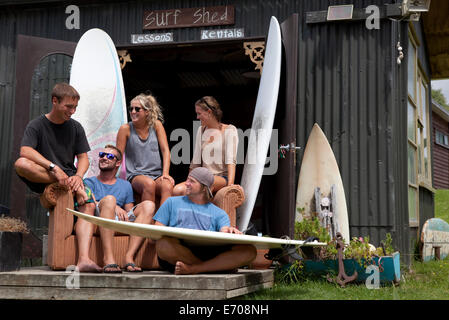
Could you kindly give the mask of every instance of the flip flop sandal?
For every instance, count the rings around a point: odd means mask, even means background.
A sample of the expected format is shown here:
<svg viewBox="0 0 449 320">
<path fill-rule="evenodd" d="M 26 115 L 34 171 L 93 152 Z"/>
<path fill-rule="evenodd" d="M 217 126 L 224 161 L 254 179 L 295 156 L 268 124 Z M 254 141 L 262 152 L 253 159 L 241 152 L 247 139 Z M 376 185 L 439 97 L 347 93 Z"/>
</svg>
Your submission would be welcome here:
<svg viewBox="0 0 449 320">
<path fill-rule="evenodd" d="M 106 273 L 122 273 L 122 271 L 119 266 L 120 265 L 114 264 L 108 264 L 103 267 L 103 272 Z M 106 270 L 108 269 L 114 269 L 112 270 Z"/>
<path fill-rule="evenodd" d="M 136 272 L 142 272 L 144 271 L 140 268 L 141 269 L 135 269 L 138 268 L 134 263 L 128 263 L 124 266 L 124 270 L 127 272 L 135 273 Z M 134 269 L 130 270 L 128 269 L 128 267 L 132 267 Z"/>
</svg>

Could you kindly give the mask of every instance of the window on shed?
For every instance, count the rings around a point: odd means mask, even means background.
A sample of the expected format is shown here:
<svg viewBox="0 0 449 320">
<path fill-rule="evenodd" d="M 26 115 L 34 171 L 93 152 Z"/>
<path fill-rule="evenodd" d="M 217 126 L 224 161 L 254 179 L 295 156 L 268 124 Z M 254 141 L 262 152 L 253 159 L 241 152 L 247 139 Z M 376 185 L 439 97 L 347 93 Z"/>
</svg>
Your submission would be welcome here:
<svg viewBox="0 0 449 320">
<path fill-rule="evenodd" d="M 428 104 L 429 98 L 428 82 L 425 77 L 422 71 L 418 70 L 417 88 L 419 88 L 418 93 L 418 110 L 419 110 L 417 127 L 419 128 L 421 139 L 418 144 L 419 148 L 420 162 L 418 166 L 419 182 L 422 186 L 432 189 L 430 149 L 430 141 L 431 137 L 430 135 L 429 112 Z"/>
<path fill-rule="evenodd" d="M 410 226 L 414 227 L 419 225 L 419 188 L 422 187 L 432 190 L 432 184 L 430 150 L 429 98 L 429 82 L 420 67 L 420 62 L 418 56 L 419 43 L 412 28 L 410 27 L 408 47 L 408 80 L 408 92 L 407 123 L 408 141 L 408 186 L 409 220 Z"/>
</svg>

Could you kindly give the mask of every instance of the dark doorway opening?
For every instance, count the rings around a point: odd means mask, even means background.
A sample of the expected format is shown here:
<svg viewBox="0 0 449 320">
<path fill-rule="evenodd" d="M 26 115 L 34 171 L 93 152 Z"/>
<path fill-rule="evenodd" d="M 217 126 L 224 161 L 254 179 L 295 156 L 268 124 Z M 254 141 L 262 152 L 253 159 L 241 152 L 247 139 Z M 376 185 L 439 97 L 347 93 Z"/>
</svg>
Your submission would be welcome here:
<svg viewBox="0 0 449 320">
<path fill-rule="evenodd" d="M 188 130 L 191 142 L 197 132 L 193 132 L 193 123 L 196 119 L 194 104 L 197 100 L 206 95 L 213 95 L 220 104 L 223 111 L 223 117 L 222 122 L 232 124 L 243 131 L 251 128 L 260 80 L 260 72 L 255 69 L 255 65 L 245 53 L 243 41 L 229 41 L 185 44 L 165 46 L 154 46 L 119 48 L 127 50 L 132 60 L 122 71 L 127 104 L 138 94 L 149 90 L 156 98 L 162 107 L 165 120 L 164 124 L 171 150 L 179 141 L 170 141 L 170 134 L 175 130 L 180 128 Z M 257 231 L 265 233 L 267 229 L 264 208 L 269 208 L 273 199 L 263 196 L 266 192 L 265 184 L 270 184 L 271 180 L 264 176 L 261 183 L 258 196 L 251 220 L 256 226 Z M 177 183 L 184 181 L 187 176 L 189 164 L 175 164 L 171 163 L 170 173 Z M 235 184 L 240 184 L 243 168 L 243 163 L 237 163 Z M 240 139 L 239 144 L 244 144 L 245 156 L 248 142 L 246 138 Z M 190 146 L 190 162 L 193 152 L 193 142 Z M 251 41 L 259 41 L 264 39 L 251 39 Z"/>
<path fill-rule="evenodd" d="M 139 47 L 126 48 L 133 62 L 128 62 L 122 71 L 127 103 L 139 93 L 149 91 L 154 95 L 162 107 L 165 120 L 164 125 L 169 141 L 170 149 L 180 141 L 170 141 L 170 134 L 175 130 L 181 128 L 188 131 L 192 140 L 197 132 L 193 132 L 193 123 L 196 119 L 194 104 L 197 100 L 206 95 L 214 96 L 220 104 L 223 111 L 222 123 L 230 123 L 243 130 L 251 128 L 252 118 L 257 96 L 260 74 L 245 52 L 242 41 L 228 41 L 224 42 L 191 44 L 183 45 Z M 188 164 L 172 164 L 170 170 L 171 174 L 177 183 L 185 180 L 188 170 Z M 237 164 L 236 183 L 240 182 L 243 164 Z M 193 151 L 191 143 L 190 160 Z M 239 143 L 247 143 L 246 140 Z"/>
</svg>

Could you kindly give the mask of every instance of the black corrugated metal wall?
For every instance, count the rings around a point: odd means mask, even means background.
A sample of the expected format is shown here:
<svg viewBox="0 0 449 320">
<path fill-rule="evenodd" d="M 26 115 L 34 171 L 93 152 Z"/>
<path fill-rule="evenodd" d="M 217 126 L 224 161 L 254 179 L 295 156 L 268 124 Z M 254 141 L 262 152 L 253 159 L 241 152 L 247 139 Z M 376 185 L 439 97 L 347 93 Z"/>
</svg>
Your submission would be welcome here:
<svg viewBox="0 0 449 320">
<path fill-rule="evenodd" d="M 399 250 L 409 252 L 410 246 L 407 206 L 406 85 L 400 82 L 407 79 L 406 58 L 401 66 L 396 65 L 397 52 L 396 44 L 399 40 L 405 49 L 407 41 L 407 23 L 382 19 L 380 30 L 367 30 L 364 21 L 318 24 L 301 23 L 299 51 L 297 145 L 305 146 L 309 132 L 316 121 L 328 137 L 340 167 L 347 199 L 352 235 L 370 235 L 373 243 L 377 245 L 387 232 L 392 232 Z M 117 46 L 130 46 L 130 34 L 142 33 L 142 10 L 224 5 L 231 4 L 235 6 L 235 27 L 244 27 L 246 37 L 266 37 L 270 16 L 274 15 L 281 22 L 294 13 L 298 13 L 303 21 L 306 12 L 326 10 L 329 5 L 354 3 L 355 8 L 364 8 L 373 4 L 380 6 L 396 1 L 377 0 L 363 1 L 338 1 L 316 0 L 292 1 L 285 0 L 271 1 L 246 0 L 242 1 L 178 1 L 115 1 L 81 4 L 81 30 L 69 30 L 65 28 L 65 5 L 17 6 L 0 7 L 0 95 L 2 147 L 3 151 L 0 156 L 0 203 L 8 205 L 13 159 L 11 151 L 14 110 L 15 43 L 17 34 L 22 34 L 69 41 L 78 41 L 82 34 L 90 28 L 99 27 L 107 31 Z M 174 32 L 175 42 L 199 42 L 199 28 L 165 29 Z M 421 208 L 433 213 L 428 195 Z M 298 155 L 297 175 L 302 154 Z"/>
<path fill-rule="evenodd" d="M 407 203 L 407 193 L 402 184 L 407 184 L 403 172 L 406 168 L 406 159 L 398 154 L 406 154 L 404 128 L 399 125 L 404 121 L 406 113 L 397 110 L 406 109 L 402 101 L 398 101 L 398 74 L 405 65 L 398 66 L 395 61 L 398 55 L 396 44 L 400 37 L 398 23 L 386 19 L 381 21 L 380 30 L 370 30 L 365 27 L 365 20 L 345 23 L 302 24 L 299 59 L 299 98 L 297 126 L 298 130 L 298 145 L 305 146 L 307 138 L 314 123 L 318 123 L 328 137 L 339 165 L 345 188 L 350 221 L 351 236 L 363 236 L 369 234 L 372 242 L 377 245 L 385 236 L 385 232 L 391 232 L 396 239 L 405 235 L 394 226 L 399 223 L 397 215 L 403 216 L 407 211 L 407 206 L 397 206 L 398 202 Z M 372 4 L 382 5 L 384 1 L 356 1 L 356 7 L 363 8 Z M 328 2 L 322 1 L 314 10 L 326 10 Z M 399 247 L 406 249 L 405 243 Z M 403 164 L 397 166 L 397 160 Z"/>
<path fill-rule="evenodd" d="M 0 8 L 0 114 L 0 137 L 1 141 L 0 164 L 0 203 L 9 207 L 10 195 L 10 186 L 12 167 L 12 161 L 11 156 L 13 140 L 12 133 L 12 128 L 14 113 L 14 92 L 15 88 L 14 84 L 15 74 L 15 37 L 16 35 L 14 15 Z"/>
</svg>

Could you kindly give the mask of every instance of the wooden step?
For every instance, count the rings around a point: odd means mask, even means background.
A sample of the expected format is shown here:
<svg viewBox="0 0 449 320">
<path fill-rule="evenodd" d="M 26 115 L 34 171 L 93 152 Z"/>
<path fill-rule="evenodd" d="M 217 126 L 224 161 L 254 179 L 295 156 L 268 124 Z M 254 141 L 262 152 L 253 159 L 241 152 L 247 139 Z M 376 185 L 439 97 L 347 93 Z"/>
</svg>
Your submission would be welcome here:
<svg viewBox="0 0 449 320">
<path fill-rule="evenodd" d="M 145 271 L 141 273 L 102 274 L 86 273 L 79 273 L 71 271 L 53 271 L 45 266 L 43 267 L 23 268 L 16 272 L 0 272 L 0 299 L 54 300 L 113 300 L 117 299 L 124 300 L 128 299 L 135 300 L 220 300 L 233 298 L 263 289 L 272 287 L 274 279 L 273 269 L 260 270 L 240 269 L 234 274 L 173 275 L 164 271 Z"/>
</svg>

